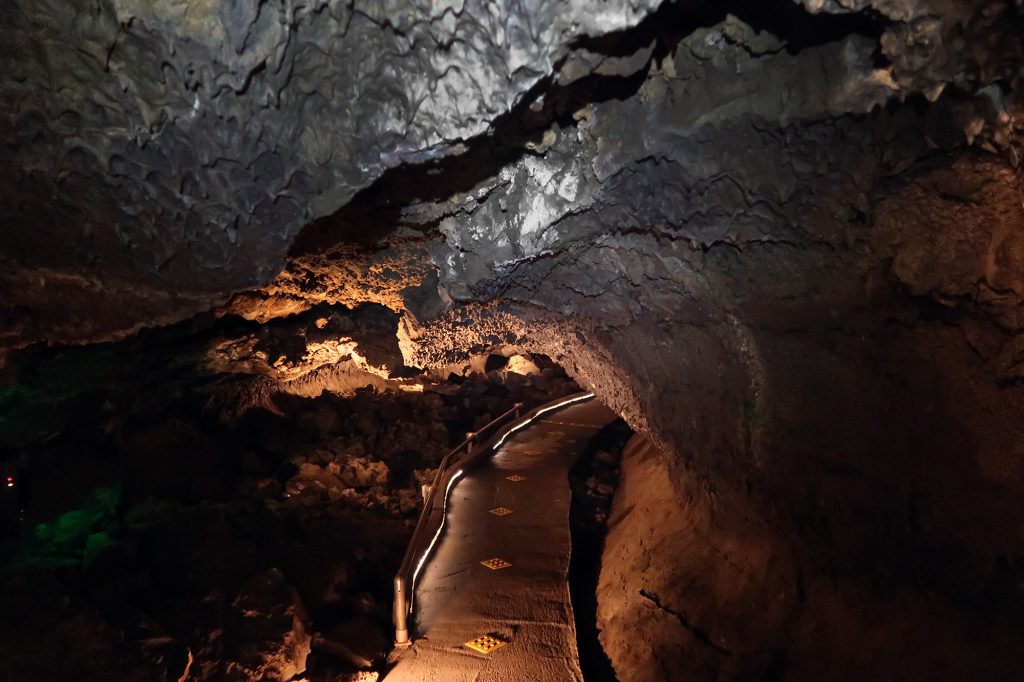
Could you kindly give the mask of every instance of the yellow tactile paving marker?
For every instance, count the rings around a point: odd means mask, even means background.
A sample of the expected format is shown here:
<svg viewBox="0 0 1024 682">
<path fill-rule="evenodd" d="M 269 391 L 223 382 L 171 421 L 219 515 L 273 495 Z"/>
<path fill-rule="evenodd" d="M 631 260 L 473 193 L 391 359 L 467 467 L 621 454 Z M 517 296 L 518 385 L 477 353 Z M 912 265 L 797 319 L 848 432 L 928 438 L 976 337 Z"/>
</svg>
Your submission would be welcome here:
<svg viewBox="0 0 1024 682">
<path fill-rule="evenodd" d="M 488 654 L 505 645 L 507 642 L 490 635 L 483 635 L 465 643 L 466 647 L 484 654 Z"/>
<path fill-rule="evenodd" d="M 511 563 L 499 557 L 489 559 L 479 562 L 484 566 L 492 570 L 498 570 L 512 566 Z"/>
<path fill-rule="evenodd" d="M 513 513 L 513 510 L 508 508 L 502 507 L 498 507 L 490 510 L 489 509 L 489 513 L 493 514 L 500 517 L 506 516 Z"/>
<path fill-rule="evenodd" d="M 506 480 L 514 482 L 520 482 L 528 479 L 527 478 L 518 474 L 514 474 L 506 477 Z"/>
</svg>

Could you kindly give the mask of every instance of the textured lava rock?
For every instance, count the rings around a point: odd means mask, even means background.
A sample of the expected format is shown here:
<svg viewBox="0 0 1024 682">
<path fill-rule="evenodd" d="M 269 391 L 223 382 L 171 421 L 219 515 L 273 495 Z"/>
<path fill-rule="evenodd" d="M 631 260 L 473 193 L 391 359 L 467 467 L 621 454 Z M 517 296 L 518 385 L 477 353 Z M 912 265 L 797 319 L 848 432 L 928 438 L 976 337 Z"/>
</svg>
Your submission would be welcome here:
<svg viewBox="0 0 1024 682">
<path fill-rule="evenodd" d="M 715 679 L 725 675 L 741 679 L 758 679 L 766 675 L 781 675 L 790 679 L 864 679 L 880 669 L 900 678 L 1013 679 L 1013 636 L 985 624 L 982 615 L 967 618 L 939 596 L 877 587 L 868 589 L 840 571 L 821 580 L 801 572 L 783 538 L 773 537 L 771 526 L 753 515 L 744 498 L 728 497 L 680 483 L 656 448 L 638 438 L 624 454 L 622 478 L 612 511 L 599 592 L 601 640 L 615 664 L 619 679 L 646 680 Z M 928 655 L 907 654 L 929 648 Z"/>
<path fill-rule="evenodd" d="M 1020 3 L 943 0 L 810 0 L 761 4 L 543 3 L 528 10 L 516 4 L 239 5 L 190 2 L 168 7 L 123 1 L 92 6 L 16 3 L 1 10 L 15 47 L 2 81 L 8 154 L 0 180 L 12 199 L 4 208 L 3 345 L 11 348 L 35 340 L 97 340 L 234 299 L 217 312 L 278 326 L 217 347 L 218 368 L 265 373 L 267 395 L 320 393 L 348 350 L 316 346 L 318 306 L 372 301 L 399 313 L 398 342 L 406 366 L 442 368 L 492 350 L 547 353 L 649 438 L 653 449 L 625 466 L 600 595 L 607 651 L 623 681 L 661 676 L 818 679 L 955 676 L 1013 680 L 1020 668 L 1022 474 L 1021 285 L 1022 19 Z M 239 405 L 272 404 L 246 384 Z M 286 265 L 284 252 L 306 222 Z M 282 337 L 306 329 L 302 344 Z"/>
<path fill-rule="evenodd" d="M 19 324 L 14 343 L 36 339 L 85 339 L 122 333 L 142 323 L 165 321 L 224 299 L 226 293 L 265 284 L 279 271 L 291 240 L 306 222 L 336 210 L 391 166 L 441 157 L 459 150 L 461 141 L 480 134 L 552 71 L 573 40 L 629 27 L 643 17 L 654 2 L 547 2 L 525 7 L 515 3 L 360 3 L 318 2 L 300 5 L 191 1 L 168 6 L 130 0 L 100 2 L 28 2 L 5 5 L 0 21 L 5 36 L 3 92 L 5 159 L 0 176 L 6 199 L 3 206 L 4 311 L 9 327 Z M 47 309 L 53 323 L 29 321 L 23 307 Z M 128 295 L 134 299 L 134 314 L 116 310 Z"/>
<path fill-rule="evenodd" d="M 225 680 L 245 680 L 260 679 L 286 681 L 305 671 L 307 657 L 310 651 L 309 620 L 295 592 L 285 581 L 280 571 L 272 570 L 267 573 L 253 578 L 231 604 L 233 611 L 228 618 L 223 635 L 225 641 L 217 653 L 228 661 L 225 667 Z"/>
</svg>

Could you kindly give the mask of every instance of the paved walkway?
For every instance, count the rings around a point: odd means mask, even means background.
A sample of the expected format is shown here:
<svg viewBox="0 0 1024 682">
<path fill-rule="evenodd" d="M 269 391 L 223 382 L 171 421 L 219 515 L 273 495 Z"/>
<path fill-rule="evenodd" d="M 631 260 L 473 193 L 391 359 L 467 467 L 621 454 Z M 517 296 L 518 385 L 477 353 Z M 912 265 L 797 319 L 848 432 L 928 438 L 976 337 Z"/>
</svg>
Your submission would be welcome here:
<svg viewBox="0 0 1024 682">
<path fill-rule="evenodd" d="M 385 679 L 389 682 L 565 682 L 582 680 L 578 659 L 575 628 L 567 581 L 571 549 L 568 471 L 598 430 L 615 419 L 615 415 L 594 399 L 551 412 L 509 437 L 488 463 L 477 466 L 455 484 L 450 495 L 446 530 L 418 580 L 414 605 L 417 638 Z M 487 634 L 508 643 L 488 654 L 478 653 L 465 646 L 465 642 Z M 512 565 L 493 571 L 479 562 L 501 558 Z M 503 508 L 512 511 L 501 517 L 488 511 Z M 508 476 L 522 476 L 525 480 L 511 481 Z"/>
</svg>

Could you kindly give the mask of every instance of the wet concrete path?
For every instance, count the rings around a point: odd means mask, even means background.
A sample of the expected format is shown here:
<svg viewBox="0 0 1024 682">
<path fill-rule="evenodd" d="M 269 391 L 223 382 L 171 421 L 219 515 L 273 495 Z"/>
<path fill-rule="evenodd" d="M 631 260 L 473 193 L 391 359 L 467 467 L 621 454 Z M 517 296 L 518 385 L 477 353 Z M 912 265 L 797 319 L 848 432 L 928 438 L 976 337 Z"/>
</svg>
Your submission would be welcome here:
<svg viewBox="0 0 1024 682">
<path fill-rule="evenodd" d="M 569 521 L 570 491 L 567 473 L 595 434 L 617 416 L 594 399 L 548 413 L 510 436 L 489 461 L 472 469 L 453 486 L 449 500 L 446 530 L 421 574 L 414 594 L 414 610 L 417 638 L 385 679 L 389 682 L 425 681 L 464 682 L 564 682 L 582 679 L 577 652 L 575 628 L 567 579 L 571 550 Z M 485 634 L 508 643 L 487 654 L 472 651 L 465 643 Z M 480 562 L 498 558 L 512 565 L 494 570 Z M 512 512 L 501 516 L 490 511 L 504 508 Z"/>
</svg>

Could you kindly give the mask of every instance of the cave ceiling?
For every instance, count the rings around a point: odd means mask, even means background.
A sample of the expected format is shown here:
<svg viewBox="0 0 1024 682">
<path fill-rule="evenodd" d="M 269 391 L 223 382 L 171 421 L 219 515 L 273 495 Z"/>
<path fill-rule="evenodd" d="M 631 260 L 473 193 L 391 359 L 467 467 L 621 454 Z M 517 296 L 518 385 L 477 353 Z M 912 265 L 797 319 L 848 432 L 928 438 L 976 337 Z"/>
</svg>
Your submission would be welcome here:
<svg viewBox="0 0 1024 682">
<path fill-rule="evenodd" d="M 838 253 L 831 267 L 854 267 L 867 249 L 901 264 L 897 274 L 929 294 L 926 272 L 894 254 L 906 240 L 884 215 L 908 204 L 884 198 L 908 192 L 920 205 L 947 196 L 933 186 L 892 187 L 927 166 L 961 164 L 982 184 L 1012 195 L 1019 156 L 1024 23 L 1019 3 L 942 0 L 804 0 L 800 2 L 663 3 L 652 0 L 509 2 L 293 2 L 85 0 L 14 0 L 0 9 L 4 53 L 0 229 L 0 346 L 11 348 L 37 342 L 86 342 L 120 337 L 142 327 L 170 323 L 216 307 L 261 321 L 320 303 L 378 302 L 423 321 L 460 302 L 503 300 L 561 313 L 586 307 L 607 322 L 623 322 L 696 291 L 739 286 L 709 276 L 707 250 L 721 245 L 776 244 Z M 998 301 L 981 301 L 1015 324 L 1016 280 Z M 977 299 L 970 268 L 959 275 L 963 295 Z"/>
</svg>

